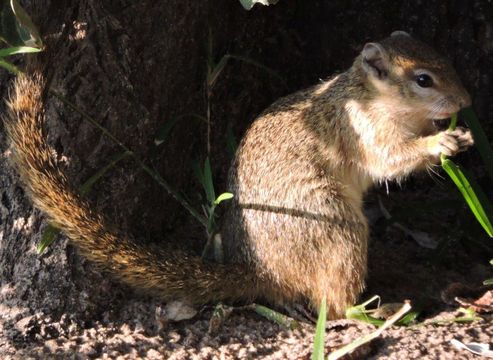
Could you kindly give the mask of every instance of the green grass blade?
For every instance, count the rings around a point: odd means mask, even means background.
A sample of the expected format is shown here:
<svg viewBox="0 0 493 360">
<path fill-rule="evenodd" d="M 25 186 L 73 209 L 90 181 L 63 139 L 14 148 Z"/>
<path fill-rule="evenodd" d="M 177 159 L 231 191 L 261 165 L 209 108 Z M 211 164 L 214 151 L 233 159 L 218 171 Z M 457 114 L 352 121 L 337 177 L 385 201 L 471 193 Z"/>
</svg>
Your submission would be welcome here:
<svg viewBox="0 0 493 360">
<path fill-rule="evenodd" d="M 449 126 L 449 130 L 455 130 L 458 119 L 458 115 L 459 114 L 456 113 L 452 114 L 451 118 L 451 122 Z"/>
<path fill-rule="evenodd" d="M 325 344 L 326 319 L 327 318 L 326 307 L 326 298 L 324 297 L 321 304 L 318 318 L 317 322 L 312 355 L 310 360 L 324 360 Z"/>
<path fill-rule="evenodd" d="M 197 179 L 202 186 L 204 186 L 204 177 L 202 169 L 199 160 L 193 160 L 192 165 L 192 169 Z M 205 186 L 204 189 L 205 191 Z"/>
<path fill-rule="evenodd" d="M 41 49 L 32 47 L 22 46 L 18 46 L 16 47 L 12 47 L 1 49 L 0 50 L 0 57 L 4 57 L 16 54 L 29 53 L 34 53 L 42 51 Z"/>
<path fill-rule="evenodd" d="M 48 224 L 43 233 L 42 236 L 40 243 L 37 245 L 36 249 L 38 254 L 42 254 L 54 241 L 59 233 L 60 233 L 60 229 L 51 224 Z"/>
<path fill-rule="evenodd" d="M 209 75 L 207 81 L 208 88 L 211 89 L 213 88 L 219 76 L 227 64 L 229 57 L 225 54 L 220 60 L 213 68 L 209 70 Z"/>
<path fill-rule="evenodd" d="M 20 69 L 10 62 L 2 58 L 0 58 L 0 67 L 2 67 L 14 74 L 18 74 L 21 72 Z"/>
<path fill-rule="evenodd" d="M 207 200 L 209 204 L 213 204 L 216 198 L 214 189 L 211 166 L 209 158 L 207 157 L 205 161 L 204 166 L 203 178 L 204 182 L 203 184 L 206 194 Z"/>
<path fill-rule="evenodd" d="M 453 113 L 451 117 L 451 121 L 449 127 L 448 126 L 448 131 L 452 131 L 456 129 L 456 126 L 458 118 L 458 114 L 457 113 Z M 447 158 L 447 156 L 443 154 L 441 154 L 440 157 L 442 164 L 443 167 L 443 163 Z"/>
<path fill-rule="evenodd" d="M 484 131 L 481 126 L 479 121 L 474 111 L 470 108 L 465 108 L 460 113 L 464 118 L 465 121 L 473 133 L 475 144 L 485 165 L 487 171 L 491 180 L 493 181 L 493 151 L 489 141 Z"/>
<path fill-rule="evenodd" d="M 453 181 L 461 193 L 478 221 L 491 238 L 493 235 L 493 227 L 487 214 L 484 208 L 491 210 L 492 206 L 480 188 L 476 186 L 476 192 L 464 173 L 466 171 L 442 154 L 441 157 L 442 167 Z M 476 144 L 478 144 L 478 138 L 482 149 L 480 152 L 488 168 L 491 168 L 492 173 L 489 176 L 493 175 L 493 153 L 486 137 L 482 129 L 476 116 L 470 107 L 461 111 L 461 114 L 466 117 L 466 121 L 470 127 L 476 140 Z M 448 129 L 452 131 L 456 128 L 457 118 L 457 114 L 453 114 L 450 125 Z M 491 167 L 487 162 L 488 158 L 492 160 Z M 481 202 L 475 192 L 480 195 L 482 201 Z"/>
<path fill-rule="evenodd" d="M 493 237 L 493 227 L 485 211 L 476 194 L 471 186 L 469 182 L 463 173 L 460 167 L 447 158 L 442 161 L 442 166 L 458 188 L 461 193 L 469 206 L 474 215 L 490 237 Z"/>
<path fill-rule="evenodd" d="M 277 312 L 271 309 L 261 305 L 255 304 L 247 306 L 247 307 L 252 309 L 258 314 L 266 318 L 267 319 L 287 328 L 293 330 L 301 328 L 299 322 L 283 314 Z"/>
<path fill-rule="evenodd" d="M 377 326 L 382 326 L 385 322 L 384 320 L 378 319 L 367 314 L 367 311 L 365 307 L 361 305 L 357 305 L 352 307 L 351 307 L 346 310 L 346 318 L 356 320 L 367 323 Z"/>
<path fill-rule="evenodd" d="M 404 316 L 398 321 L 397 320 L 396 325 L 401 326 L 408 326 L 417 319 L 420 314 L 420 312 L 418 311 L 414 311 L 410 312 Z"/>
<path fill-rule="evenodd" d="M 350 307 L 346 309 L 345 316 L 348 319 L 353 319 L 379 326 L 383 325 L 384 321 L 368 315 L 368 310 L 366 309 L 369 304 L 373 302 L 377 301 L 377 306 L 380 306 L 380 296 L 376 295 L 360 304 Z"/>
<path fill-rule="evenodd" d="M 487 218 L 493 225 L 493 208 L 492 204 L 482 189 L 475 180 L 471 173 L 466 169 L 462 166 L 458 165 L 464 176 L 469 182 L 469 183 L 477 197 L 479 202 L 483 208 Z"/>
</svg>

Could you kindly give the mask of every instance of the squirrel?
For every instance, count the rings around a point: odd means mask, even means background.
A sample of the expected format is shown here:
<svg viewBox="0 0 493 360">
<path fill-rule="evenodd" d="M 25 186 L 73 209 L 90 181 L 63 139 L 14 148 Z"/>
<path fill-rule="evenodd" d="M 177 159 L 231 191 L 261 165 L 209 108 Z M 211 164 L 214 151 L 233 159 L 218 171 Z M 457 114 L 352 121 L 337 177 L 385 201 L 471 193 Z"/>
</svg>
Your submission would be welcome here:
<svg viewBox="0 0 493 360">
<path fill-rule="evenodd" d="M 363 211 L 363 196 L 372 185 L 389 180 L 401 180 L 414 171 L 428 169 L 438 163 L 442 153 L 450 157 L 474 144 L 471 132 L 461 127 L 453 131 L 439 131 L 434 125 L 434 120 L 447 118 L 472 102 L 451 65 L 431 48 L 401 30 L 378 42 L 367 43 L 348 70 L 322 83 L 280 99 L 261 114 L 246 132 L 238 148 L 229 173 L 229 190 L 234 194 L 221 231 L 226 262 L 221 264 L 203 262 L 201 258 L 173 248 L 149 249 L 117 230 L 72 188 L 56 161 L 43 133 L 45 79 L 38 73 L 18 76 L 14 83 L 4 121 L 12 149 L 12 160 L 35 206 L 45 213 L 52 222 L 63 231 L 84 256 L 129 285 L 158 296 L 164 300 L 180 299 L 195 305 L 218 301 L 249 301 L 259 298 L 280 306 L 305 301 L 316 311 L 325 296 L 329 319 L 342 317 L 346 308 L 354 304 L 365 287 L 369 226 Z"/>
</svg>

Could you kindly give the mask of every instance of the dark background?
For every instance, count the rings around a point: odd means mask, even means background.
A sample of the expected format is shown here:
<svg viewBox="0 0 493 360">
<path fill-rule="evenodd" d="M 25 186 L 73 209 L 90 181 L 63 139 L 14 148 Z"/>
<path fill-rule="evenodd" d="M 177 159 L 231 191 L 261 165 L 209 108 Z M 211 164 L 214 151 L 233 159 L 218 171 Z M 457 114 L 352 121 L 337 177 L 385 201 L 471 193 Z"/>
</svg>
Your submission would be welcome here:
<svg viewBox="0 0 493 360">
<path fill-rule="evenodd" d="M 488 135 L 492 136 L 493 102 L 493 4 L 489 1 L 400 1 L 282 0 L 273 7 L 257 6 L 246 12 L 236 0 L 182 1 L 96 1 L 23 1 L 24 6 L 47 39 L 51 59 L 48 71 L 52 76 L 52 86 L 97 120 L 191 200 L 199 209 L 201 189 L 194 177 L 191 164 L 194 159 L 205 160 L 207 128 L 204 123 L 182 115 L 192 113 L 202 115 L 206 113 L 205 86 L 209 41 L 216 62 L 227 54 L 245 57 L 273 70 L 282 80 L 259 67 L 246 62 L 232 59 L 219 76 L 211 97 L 211 159 L 217 192 L 224 191 L 230 157 L 227 150 L 227 128 L 231 129 L 237 141 L 257 115 L 276 99 L 348 68 L 366 41 L 378 40 L 397 30 L 403 30 L 428 43 L 450 59 L 473 98 L 473 105 Z M 1 202 L 0 209 L 0 278 L 2 285 L 12 285 L 13 291 L 0 295 L 2 303 L 50 312 L 70 311 L 90 317 L 128 295 L 128 289 L 112 283 L 88 262 L 78 256 L 62 236 L 42 257 L 34 250 L 46 225 L 40 213 L 33 209 L 8 161 L 8 147 L 2 130 L 0 140 L 3 155 L 0 165 Z M 170 241 L 183 244 L 199 251 L 205 240 L 205 232 L 174 199 L 131 161 L 127 159 L 95 185 L 89 196 L 96 209 L 107 214 L 117 226 L 145 241 Z M 86 121 L 55 99 L 49 98 L 46 108 L 48 138 L 67 165 L 67 172 L 75 184 L 80 184 L 122 151 L 117 146 Z M 406 210 L 411 202 L 424 203 L 429 199 L 439 198 L 451 188 L 425 177 L 410 181 L 400 190 L 391 186 L 390 207 L 399 208 L 399 198 Z M 473 218 L 434 212 L 424 220 L 409 218 L 417 228 L 448 227 L 475 227 Z M 460 158 L 484 185 L 484 171 L 476 150 Z M 177 117 L 181 117 L 167 139 L 159 148 L 154 145 L 154 136 L 158 130 Z M 0 69 L 2 95 L 6 95 L 9 75 Z M 378 227 L 372 232 L 376 238 L 382 227 Z"/>
</svg>

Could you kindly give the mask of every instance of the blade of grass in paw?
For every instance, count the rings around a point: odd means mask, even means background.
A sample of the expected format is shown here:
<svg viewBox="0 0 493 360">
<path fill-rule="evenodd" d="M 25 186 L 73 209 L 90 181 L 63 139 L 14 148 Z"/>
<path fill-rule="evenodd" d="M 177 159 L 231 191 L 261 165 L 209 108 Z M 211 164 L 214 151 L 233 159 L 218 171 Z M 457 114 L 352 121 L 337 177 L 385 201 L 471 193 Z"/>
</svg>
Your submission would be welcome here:
<svg viewBox="0 0 493 360">
<path fill-rule="evenodd" d="M 474 215 L 490 237 L 493 237 L 493 227 L 483 207 L 470 183 L 461 168 L 445 156 L 442 153 L 441 158 L 442 167 L 453 181 L 463 196 Z M 457 114 L 453 114 L 449 128 L 450 131 L 455 130 L 457 119 Z"/>
</svg>

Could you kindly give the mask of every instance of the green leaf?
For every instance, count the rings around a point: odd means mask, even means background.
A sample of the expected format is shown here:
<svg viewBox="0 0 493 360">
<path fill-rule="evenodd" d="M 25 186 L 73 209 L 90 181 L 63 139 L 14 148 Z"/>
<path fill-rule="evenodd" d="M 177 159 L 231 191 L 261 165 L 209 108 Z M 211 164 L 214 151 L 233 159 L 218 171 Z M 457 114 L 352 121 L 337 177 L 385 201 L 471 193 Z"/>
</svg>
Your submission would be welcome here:
<svg viewBox="0 0 493 360">
<path fill-rule="evenodd" d="M 203 180 L 204 180 L 203 184 L 205 192 L 206 192 L 206 197 L 209 204 L 213 204 L 215 200 L 215 193 L 213 183 L 211 166 L 209 158 L 207 157 L 204 164 Z"/>
<path fill-rule="evenodd" d="M 412 311 L 407 314 L 398 321 L 397 320 L 396 325 L 403 326 L 408 326 L 413 322 L 416 320 L 420 313 L 419 311 Z"/>
<path fill-rule="evenodd" d="M 442 166 L 458 188 L 475 216 L 490 237 L 493 237 L 493 227 L 484 209 L 477 196 L 460 167 L 448 159 L 442 159 Z"/>
<path fill-rule="evenodd" d="M 326 318 L 327 318 L 326 307 L 326 299 L 324 296 L 319 310 L 319 314 L 316 326 L 316 330 L 315 335 L 312 355 L 311 360 L 324 360 L 325 344 Z"/>
<path fill-rule="evenodd" d="M 42 48 L 43 44 L 39 32 L 29 16 L 19 4 L 17 0 L 3 0 L 0 11 L 0 38 L 5 42 L 11 46 L 27 46 L 31 47 Z"/>
<path fill-rule="evenodd" d="M 464 116 L 465 121 L 473 133 L 475 144 L 485 165 L 487 171 L 491 180 L 493 180 L 493 151 L 489 141 L 484 131 L 481 126 L 479 121 L 474 111 L 470 108 L 466 108 L 459 113 Z"/>
<path fill-rule="evenodd" d="M 218 196 L 214 202 L 214 205 L 219 205 L 222 201 L 231 199 L 235 196 L 232 193 L 228 192 L 224 192 Z"/>
<path fill-rule="evenodd" d="M 42 51 L 41 49 L 32 47 L 23 46 L 19 46 L 17 47 L 12 47 L 1 49 L 0 50 L 0 57 L 4 57 L 16 54 L 29 53 L 34 53 Z"/>
<path fill-rule="evenodd" d="M 49 246 L 53 243 L 57 236 L 60 232 L 60 229 L 51 224 L 48 224 L 43 233 L 41 240 L 36 249 L 38 254 L 42 254 L 46 249 Z"/>
</svg>

